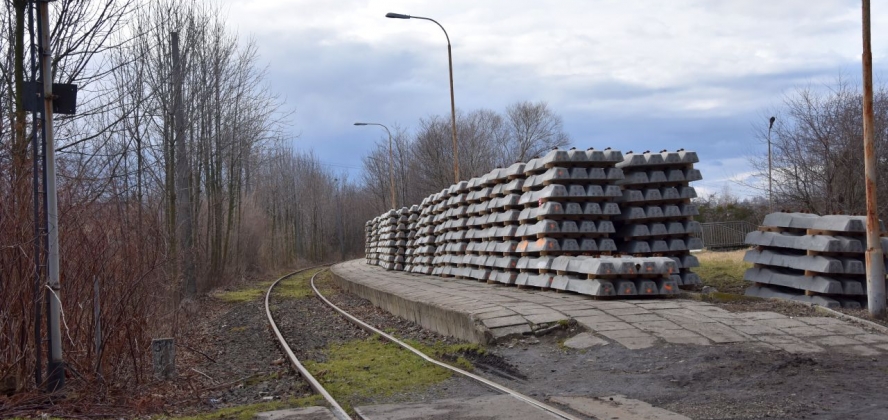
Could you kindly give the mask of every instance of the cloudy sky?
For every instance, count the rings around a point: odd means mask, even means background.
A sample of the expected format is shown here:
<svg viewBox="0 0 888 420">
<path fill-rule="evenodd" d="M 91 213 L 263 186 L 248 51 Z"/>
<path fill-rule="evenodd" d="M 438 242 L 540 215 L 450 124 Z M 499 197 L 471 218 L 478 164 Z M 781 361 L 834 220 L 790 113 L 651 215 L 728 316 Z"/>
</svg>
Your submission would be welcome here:
<svg viewBox="0 0 888 420">
<path fill-rule="evenodd" d="M 348 172 L 352 179 L 360 177 L 361 157 L 386 133 L 378 127 L 353 127 L 355 120 L 414 128 L 420 118 L 435 114 L 450 116 L 446 42 L 441 30 L 429 21 L 385 19 L 387 11 L 434 18 L 448 30 L 453 48 L 456 106 L 463 111 L 485 108 L 500 111 L 517 100 L 546 101 L 561 117 L 576 147 L 612 147 L 627 151 L 688 148 L 699 152 L 704 180 L 696 185 L 703 191 L 720 191 L 728 184 L 735 195 L 753 195 L 733 181 L 750 177 L 749 156 L 766 153 L 766 145 L 756 137 L 755 127 L 767 127 L 767 119 L 795 87 L 806 85 L 825 87 L 840 76 L 853 81 L 860 80 L 861 28 L 860 0 L 789 0 L 767 1 L 731 0 L 568 0 L 556 1 L 499 0 L 477 1 L 337 0 L 214 0 L 221 4 L 232 30 L 255 41 L 268 68 L 269 84 L 285 99 L 287 108 L 295 111 L 288 129 L 298 150 L 312 149 L 330 169 Z M 875 0 L 873 14 L 873 50 L 877 78 L 887 67 L 888 7 Z"/>
</svg>

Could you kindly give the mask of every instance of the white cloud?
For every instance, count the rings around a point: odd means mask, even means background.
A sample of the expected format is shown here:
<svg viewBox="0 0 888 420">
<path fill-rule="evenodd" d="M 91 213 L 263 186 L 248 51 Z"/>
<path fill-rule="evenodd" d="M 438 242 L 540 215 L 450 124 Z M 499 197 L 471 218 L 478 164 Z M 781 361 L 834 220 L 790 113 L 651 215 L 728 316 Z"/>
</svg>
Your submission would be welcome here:
<svg viewBox="0 0 888 420">
<path fill-rule="evenodd" d="M 784 0 L 766 3 L 743 0 L 632 0 L 564 0 L 557 2 L 491 0 L 482 2 L 461 0 L 438 2 L 359 0 L 214 0 L 227 10 L 229 24 L 256 39 L 263 59 L 268 61 L 272 84 L 297 108 L 293 131 L 302 133 L 299 146 L 315 147 L 322 159 L 357 166 L 369 133 L 355 131 L 350 125 L 353 120 L 370 118 L 411 127 L 421 116 L 449 113 L 446 48 L 443 33 L 432 22 L 385 19 L 386 11 L 434 17 L 446 28 L 452 39 L 457 107 L 467 110 L 483 107 L 499 110 L 514 100 L 546 100 L 561 114 L 575 139 L 642 144 L 628 148 L 695 148 L 701 151 L 702 188 L 718 190 L 720 185 L 749 177 L 750 125 L 762 110 L 780 104 L 783 92 L 806 81 L 828 81 L 841 72 L 857 77 L 861 49 L 859 0 Z M 878 73 L 888 55 L 888 31 L 873 32 L 874 58 Z M 888 8 L 874 7 L 873 28 L 888 27 Z M 756 194 L 755 190 L 732 189 L 739 194 Z"/>
</svg>

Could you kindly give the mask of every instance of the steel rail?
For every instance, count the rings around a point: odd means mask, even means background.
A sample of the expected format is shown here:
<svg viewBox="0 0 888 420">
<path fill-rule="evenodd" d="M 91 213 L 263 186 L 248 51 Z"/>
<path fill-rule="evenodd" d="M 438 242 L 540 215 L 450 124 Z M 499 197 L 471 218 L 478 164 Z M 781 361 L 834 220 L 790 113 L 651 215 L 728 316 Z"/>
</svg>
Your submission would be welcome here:
<svg viewBox="0 0 888 420">
<path fill-rule="evenodd" d="M 295 271 L 280 278 L 273 282 L 269 287 L 265 297 L 265 305 L 266 313 L 270 326 L 293 366 L 315 391 L 323 396 L 331 406 L 333 414 L 338 420 L 353 420 L 330 394 L 323 387 L 300 362 L 291 349 L 282 335 L 272 316 L 269 303 L 270 296 L 273 289 L 278 283 L 284 279 L 303 272 L 317 268 L 322 266 L 316 266 Z M 312 281 L 317 274 L 317 273 L 312 277 Z M 323 270 L 317 271 L 322 272 Z"/>
<path fill-rule="evenodd" d="M 325 303 L 355 324 L 367 331 L 381 336 L 413 353 L 427 361 L 436 365 L 475 380 L 491 388 L 511 396 L 530 405 L 561 418 L 571 420 L 580 420 L 580 419 L 559 409 L 543 403 L 523 394 L 470 372 L 466 371 L 436 360 L 398 339 L 360 320 L 337 306 L 324 297 L 317 288 L 314 283 L 315 277 L 328 269 L 322 269 L 313 275 L 310 281 L 310 284 L 315 294 Z"/>
</svg>

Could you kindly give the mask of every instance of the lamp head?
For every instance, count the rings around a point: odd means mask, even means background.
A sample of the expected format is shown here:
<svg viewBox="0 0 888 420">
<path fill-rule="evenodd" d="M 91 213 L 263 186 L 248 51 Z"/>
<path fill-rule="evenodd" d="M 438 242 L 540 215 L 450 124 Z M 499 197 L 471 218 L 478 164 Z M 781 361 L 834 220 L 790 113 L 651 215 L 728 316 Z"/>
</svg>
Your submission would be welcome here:
<svg viewBox="0 0 888 420">
<path fill-rule="evenodd" d="M 769 129 L 771 129 L 772 128 L 775 121 L 776 121 L 776 117 L 772 116 L 769 120 Z"/>
<path fill-rule="evenodd" d="M 410 19 L 411 17 L 410 15 L 395 13 L 390 12 L 385 15 L 385 17 L 389 18 L 406 19 Z"/>
<path fill-rule="evenodd" d="M 357 126 L 363 126 L 367 125 L 367 123 L 357 122 L 355 122 L 354 125 Z"/>
</svg>

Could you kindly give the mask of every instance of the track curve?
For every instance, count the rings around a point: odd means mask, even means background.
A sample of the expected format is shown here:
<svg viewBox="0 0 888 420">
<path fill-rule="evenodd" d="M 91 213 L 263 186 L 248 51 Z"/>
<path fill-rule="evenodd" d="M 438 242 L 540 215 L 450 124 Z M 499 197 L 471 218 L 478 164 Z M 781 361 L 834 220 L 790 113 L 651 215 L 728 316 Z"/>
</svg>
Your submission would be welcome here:
<svg viewBox="0 0 888 420">
<path fill-rule="evenodd" d="M 558 418 L 570 420 L 579 420 L 578 418 L 566 412 L 536 400 L 519 392 L 477 375 L 436 360 L 398 339 L 366 323 L 335 305 L 322 294 L 315 285 L 315 278 L 327 269 L 321 269 L 310 278 L 310 285 L 315 295 L 328 306 L 347 319 L 366 331 L 383 337 L 420 357 L 428 362 L 479 382 L 488 387 L 512 397 Z M 269 300 L 273 289 L 282 280 L 289 277 L 316 268 L 329 266 L 315 266 L 290 273 L 276 280 L 269 288 L 266 294 L 265 301 L 266 312 L 270 325 L 291 363 L 308 382 L 312 388 L 326 399 L 331 407 L 334 415 L 340 420 L 350 420 L 351 418 L 339 404 L 308 371 L 296 357 L 277 327 L 270 310 Z"/>
</svg>

